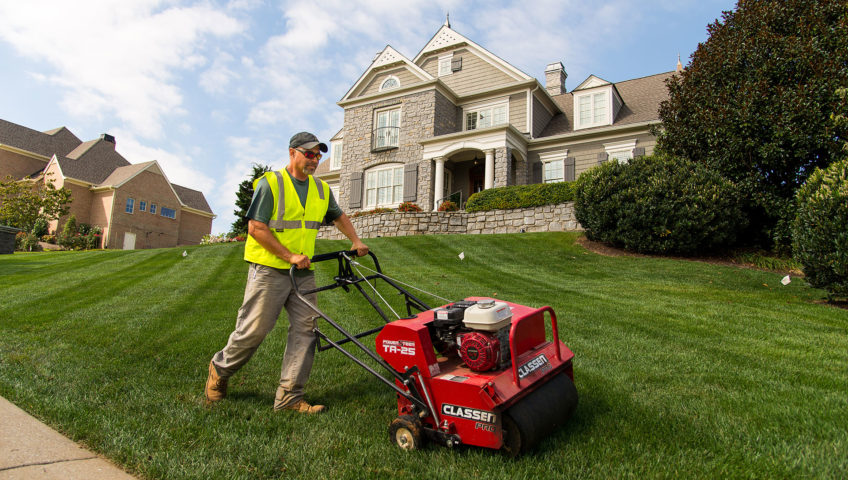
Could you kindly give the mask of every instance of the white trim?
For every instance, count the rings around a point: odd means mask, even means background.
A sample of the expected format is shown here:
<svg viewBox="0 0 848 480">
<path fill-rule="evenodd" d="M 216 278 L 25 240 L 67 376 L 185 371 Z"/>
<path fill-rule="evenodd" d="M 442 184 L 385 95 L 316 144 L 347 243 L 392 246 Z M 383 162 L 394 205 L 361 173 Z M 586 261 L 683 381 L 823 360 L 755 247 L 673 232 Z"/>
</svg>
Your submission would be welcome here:
<svg viewBox="0 0 848 480">
<path fill-rule="evenodd" d="M 603 126 L 612 125 L 613 102 L 612 95 L 612 85 L 607 85 L 594 89 L 590 89 L 573 94 L 573 108 L 574 130 Z M 599 122 L 595 120 L 595 101 L 597 95 L 604 95 L 606 103 L 606 110 L 604 119 Z M 587 123 L 581 123 L 580 112 L 580 99 L 589 97 L 590 101 L 590 121 Z"/>
<path fill-rule="evenodd" d="M 586 89 L 590 89 L 602 86 L 612 85 L 611 83 L 601 78 L 594 75 L 590 75 L 587 79 L 580 83 L 572 92 Z"/>
<path fill-rule="evenodd" d="M 343 157 L 343 141 L 335 141 L 330 143 L 332 148 L 330 159 L 329 171 L 335 171 L 341 169 L 341 162 Z M 336 152 L 337 146 L 342 152 L 337 158 Z"/>
<path fill-rule="evenodd" d="M 376 109 L 374 109 L 373 114 L 372 127 L 371 131 L 373 136 L 378 127 L 378 119 L 380 114 L 397 110 L 398 112 L 398 118 L 397 125 L 389 125 L 387 119 L 387 123 L 386 127 L 397 127 L 397 145 L 383 145 L 382 147 L 390 146 L 391 147 L 399 147 L 402 124 L 402 103 L 398 103 L 392 105 Z M 377 146 L 376 145 L 372 137 L 372 148 Z M 388 119 L 392 117 L 389 115 Z"/>
<path fill-rule="evenodd" d="M 396 89 L 400 87 L 401 85 L 400 79 L 396 75 L 391 75 L 382 80 L 378 91 L 381 92 Z M 396 83 L 396 85 L 389 87 L 385 87 L 385 83 L 390 80 L 394 80 Z"/>
<path fill-rule="evenodd" d="M 605 151 L 609 156 L 610 160 L 619 153 L 624 153 L 623 157 L 628 161 L 632 160 L 633 156 L 632 152 L 636 145 L 637 139 L 632 140 L 603 144 Z M 617 160 L 622 164 L 622 159 L 620 156 Z"/>
<path fill-rule="evenodd" d="M 217 218 L 217 215 L 209 212 L 196 209 L 191 207 L 185 206 L 180 206 L 181 211 L 190 213 L 214 219 Z"/>
<path fill-rule="evenodd" d="M 568 149 L 564 149 L 562 150 L 558 150 L 549 152 L 539 153 L 538 155 L 541 162 L 543 163 L 559 159 L 564 159 L 567 157 Z"/>
<path fill-rule="evenodd" d="M 404 174 L 403 170 L 404 164 L 399 162 L 393 162 L 374 166 L 368 169 L 363 172 L 363 208 L 383 208 L 387 207 L 392 208 L 397 207 L 403 200 Z M 380 187 L 377 183 L 378 181 L 375 177 L 375 186 L 369 189 L 368 184 L 369 174 L 375 176 L 382 171 L 390 171 L 392 176 L 392 183 L 387 187 L 386 186 Z M 398 201 L 379 203 L 379 192 L 380 188 L 391 188 L 392 196 L 394 196 L 394 189 L 399 186 L 401 190 Z M 400 183 L 398 184 L 394 183 L 395 170 L 401 168 Z M 369 190 L 374 190 L 375 196 L 373 204 L 369 204 L 368 194 Z"/>
<path fill-rule="evenodd" d="M 532 78 L 518 69 L 452 29 L 446 25 L 443 25 L 427 44 L 415 57 L 412 61 L 417 65 L 426 54 L 444 50 L 448 48 L 466 45 L 468 49 L 482 58 L 486 59 L 495 67 L 517 80 L 528 80 Z"/>
<path fill-rule="evenodd" d="M 477 130 L 507 124 L 509 124 L 510 115 L 509 104 L 509 96 L 496 99 L 488 99 L 484 101 L 462 105 L 462 131 L 468 131 L 467 116 L 470 113 L 488 109 L 492 109 L 493 112 L 496 107 L 506 106 L 505 121 L 497 124 L 493 123 L 487 126 L 473 129 L 473 130 Z M 495 121 L 493 117 L 491 121 Z"/>
<path fill-rule="evenodd" d="M 451 53 L 440 55 L 438 56 L 437 65 L 437 76 L 440 77 L 451 75 L 453 72 L 451 66 L 454 53 L 450 52 Z M 447 63 L 447 68 L 445 73 L 443 73 L 442 64 L 446 61 Z"/>
<path fill-rule="evenodd" d="M 372 74 L 376 75 L 375 71 L 381 68 L 396 64 L 402 64 L 407 66 L 412 73 L 420 78 L 424 81 L 436 79 L 430 75 L 419 66 L 390 46 L 388 44 L 381 53 L 376 57 L 351 88 L 349 89 L 338 103 L 342 103 L 350 99 L 363 83 L 372 78 Z"/>
</svg>

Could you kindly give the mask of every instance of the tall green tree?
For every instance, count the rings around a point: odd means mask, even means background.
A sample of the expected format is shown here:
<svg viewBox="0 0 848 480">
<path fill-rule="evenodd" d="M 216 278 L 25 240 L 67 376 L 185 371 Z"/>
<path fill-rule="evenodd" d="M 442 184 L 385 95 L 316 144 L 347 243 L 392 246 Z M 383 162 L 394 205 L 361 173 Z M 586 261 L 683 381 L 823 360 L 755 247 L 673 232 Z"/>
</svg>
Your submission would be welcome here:
<svg viewBox="0 0 848 480">
<path fill-rule="evenodd" d="M 272 171 L 272 169 L 269 165 L 254 164 L 252 171 L 248 179 L 240 183 L 238 187 L 236 204 L 237 210 L 234 211 L 236 218 L 231 227 L 231 234 L 236 235 L 247 236 L 248 219 L 245 217 L 254 193 L 253 182 L 267 172 Z"/>
<path fill-rule="evenodd" d="M 27 181 L 19 181 L 10 176 L 6 176 L 0 183 L 0 224 L 15 227 L 27 232 L 31 232 L 38 218 L 43 217 L 49 220 L 54 220 L 68 213 L 72 199 L 71 192 L 65 188 L 56 189 L 51 179 L 43 183 L 35 183 Z"/>
<path fill-rule="evenodd" d="M 848 128 L 833 121 L 832 114 L 841 102 L 835 91 L 848 85 L 848 3 L 843 0 L 739 0 L 735 11 L 723 12 L 722 19 L 707 26 L 709 38 L 697 47 L 686 70 L 668 80 L 669 99 L 661 104 L 659 114 L 662 124 L 658 141 L 658 150 L 706 164 L 740 186 L 753 234 L 760 243 L 776 240 L 778 244 L 788 245 L 788 227 L 794 215 L 793 199 L 796 191 L 817 167 L 825 168 L 839 157 L 843 139 L 848 138 Z"/>
</svg>

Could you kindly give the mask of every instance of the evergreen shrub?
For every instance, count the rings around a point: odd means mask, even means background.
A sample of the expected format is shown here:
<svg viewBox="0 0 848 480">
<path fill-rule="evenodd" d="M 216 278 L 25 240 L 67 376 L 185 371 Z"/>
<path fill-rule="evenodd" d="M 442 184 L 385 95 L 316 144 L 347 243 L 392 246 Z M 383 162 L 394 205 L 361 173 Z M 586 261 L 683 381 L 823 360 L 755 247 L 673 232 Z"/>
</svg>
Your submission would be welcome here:
<svg viewBox="0 0 848 480">
<path fill-rule="evenodd" d="M 832 164 L 826 169 L 816 169 L 804 186 L 800 188 L 796 197 L 797 208 L 792 230 L 793 250 L 794 257 L 802 264 L 802 268 L 807 280 L 812 286 L 825 289 L 833 296 L 848 297 L 848 157 Z"/>
<path fill-rule="evenodd" d="M 675 253 L 687 255 L 713 252 L 733 246 L 744 223 L 735 185 L 707 167 L 679 157 L 649 156 L 636 158 L 627 163 L 607 162 L 582 174 L 576 183 L 575 215 L 589 238 L 633 251 L 647 253 Z"/>
<path fill-rule="evenodd" d="M 524 208 L 563 203 L 574 201 L 575 197 L 575 182 L 558 182 L 545 184 L 521 185 L 492 188 L 473 194 L 469 198 L 465 208 L 467 212 L 485 211 L 499 209 L 507 209 Z"/>
</svg>

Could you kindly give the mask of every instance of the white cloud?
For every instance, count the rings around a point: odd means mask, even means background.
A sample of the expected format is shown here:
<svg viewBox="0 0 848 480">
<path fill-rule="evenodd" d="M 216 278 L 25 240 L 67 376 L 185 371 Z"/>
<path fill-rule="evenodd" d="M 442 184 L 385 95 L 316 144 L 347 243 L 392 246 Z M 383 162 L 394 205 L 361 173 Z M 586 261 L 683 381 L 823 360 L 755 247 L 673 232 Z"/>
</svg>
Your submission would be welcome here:
<svg viewBox="0 0 848 480">
<path fill-rule="evenodd" d="M 131 163 L 136 164 L 156 160 L 162 168 L 169 181 L 186 187 L 204 192 L 214 191 L 216 184 L 216 180 L 206 174 L 200 166 L 195 164 L 194 160 L 187 154 L 176 154 L 160 148 L 148 146 L 137 139 L 131 132 L 115 127 L 112 131 L 116 140 L 116 150 Z"/>
<path fill-rule="evenodd" d="M 184 7 L 165 4 L 158 0 L 141 0 L 116 4 L 108 0 L 91 0 L 84 2 L 55 1 L 0 2 L 0 17 L 3 21 L 0 38 L 12 44 L 23 56 L 48 63 L 55 71 L 46 74 L 49 82 L 65 91 L 62 106 L 73 115 L 98 117 L 112 114 L 137 134 L 150 138 L 161 137 L 163 119 L 174 114 L 183 114 L 183 94 L 176 83 L 179 71 L 196 69 L 207 62 L 201 50 L 206 37 L 226 37 L 241 32 L 243 27 L 239 22 L 203 3 Z"/>
</svg>

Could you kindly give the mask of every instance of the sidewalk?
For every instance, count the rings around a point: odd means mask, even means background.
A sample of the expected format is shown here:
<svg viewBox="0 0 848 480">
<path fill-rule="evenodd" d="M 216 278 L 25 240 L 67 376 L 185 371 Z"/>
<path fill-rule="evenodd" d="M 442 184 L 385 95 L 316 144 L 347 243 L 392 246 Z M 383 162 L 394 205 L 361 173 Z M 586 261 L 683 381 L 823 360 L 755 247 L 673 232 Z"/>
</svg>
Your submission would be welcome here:
<svg viewBox="0 0 848 480">
<path fill-rule="evenodd" d="M 29 480 L 33 479 L 60 480 L 131 480 L 135 478 L 108 461 L 85 449 L 39 421 L 2 397 L 0 397 L 0 480 Z"/>
</svg>

